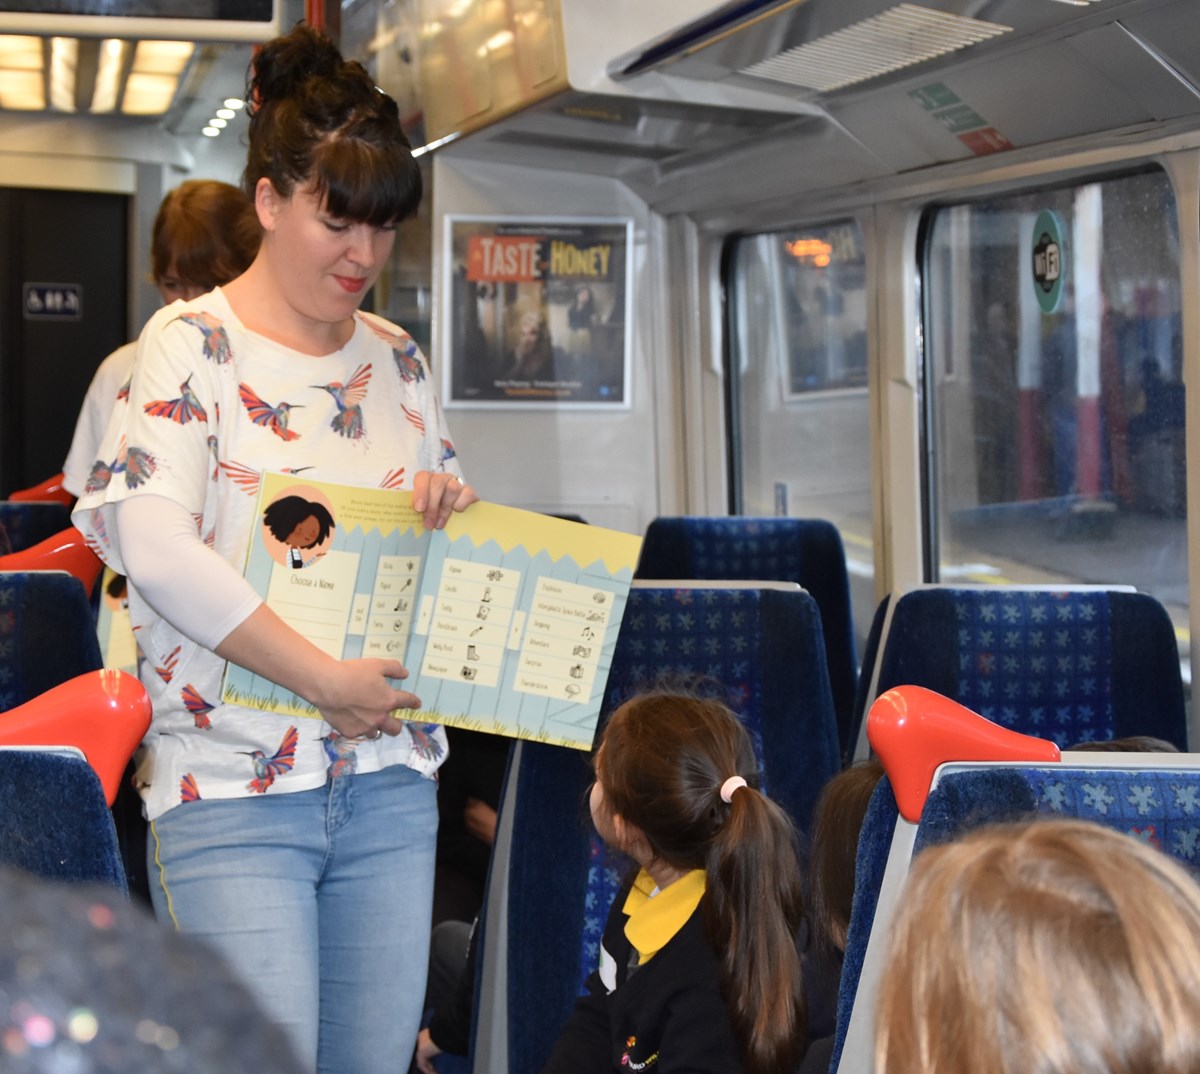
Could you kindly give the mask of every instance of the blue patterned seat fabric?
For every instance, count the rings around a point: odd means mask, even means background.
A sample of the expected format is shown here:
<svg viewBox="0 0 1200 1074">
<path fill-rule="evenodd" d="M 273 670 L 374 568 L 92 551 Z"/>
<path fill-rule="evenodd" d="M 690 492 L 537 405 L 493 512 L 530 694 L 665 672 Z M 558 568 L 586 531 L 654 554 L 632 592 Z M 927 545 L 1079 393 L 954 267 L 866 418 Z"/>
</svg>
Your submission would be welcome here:
<svg viewBox="0 0 1200 1074">
<path fill-rule="evenodd" d="M 985 587 L 977 589 L 928 588 L 907 593 L 897 601 L 883 646 L 875 697 L 897 684 L 921 685 L 948 696 L 997 724 L 1066 746 L 1088 739 L 1103 740 L 1135 734 L 1155 735 L 1186 749 L 1186 721 L 1177 645 L 1169 618 L 1160 603 L 1145 594 L 1100 590 L 1043 591 Z"/>
<path fill-rule="evenodd" d="M 81 583 L 72 576 L 59 572 L 0 572 L 0 712 L 15 707 L 75 676 L 102 668 L 102 658 L 90 603 Z"/>
<path fill-rule="evenodd" d="M 1084 769 L 1064 766 L 1060 768 L 1020 769 L 1020 775 L 1031 785 L 1039 811 L 1091 820 L 1134 836 L 1169 854 L 1195 873 L 1200 873 L 1200 772 L 1173 768 L 1141 769 Z"/>
<path fill-rule="evenodd" d="M 840 534 L 832 523 L 819 519 L 732 516 L 728 517 L 685 516 L 656 518 L 647 528 L 635 577 L 639 579 L 774 580 L 796 582 L 811 594 L 820 613 L 829 680 L 843 752 L 848 748 L 857 679 L 857 657 L 845 553 Z"/>
<path fill-rule="evenodd" d="M 47 752 L 0 749 L 0 861 L 49 880 L 101 883 L 127 890 L 127 883 L 113 818 L 97 775 L 83 758 Z M 80 713 L 80 719 L 88 719 L 88 713 Z"/>
<path fill-rule="evenodd" d="M 0 521 L 6 533 L 10 550 L 19 551 L 32 546 L 70 527 L 70 511 L 65 505 L 52 502 L 28 501 L 0 501 Z"/>
</svg>

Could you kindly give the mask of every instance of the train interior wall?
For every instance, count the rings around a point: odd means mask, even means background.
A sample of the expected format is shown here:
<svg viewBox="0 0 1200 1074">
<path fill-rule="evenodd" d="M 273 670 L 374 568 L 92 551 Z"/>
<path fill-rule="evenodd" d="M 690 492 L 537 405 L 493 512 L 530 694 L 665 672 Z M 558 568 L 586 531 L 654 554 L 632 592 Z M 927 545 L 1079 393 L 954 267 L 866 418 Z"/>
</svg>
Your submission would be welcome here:
<svg viewBox="0 0 1200 1074">
<path fill-rule="evenodd" d="M 490 499 L 528 509 L 580 515 L 590 523 L 640 533 L 657 513 L 683 505 L 683 491 L 672 478 L 679 449 L 675 420 L 679 397 L 670 326 L 672 301 L 664 222 L 622 183 L 607 177 L 565 173 L 546 166 L 528 167 L 480 162 L 448 151 L 434 158 L 434 235 L 441 235 L 449 218 L 478 215 L 491 219 L 530 218 L 541 222 L 584 217 L 632 220 L 633 233 L 626 329 L 630 354 L 626 405 L 562 406 L 537 404 L 483 403 L 456 406 L 441 381 L 448 420 L 465 469 L 476 486 Z M 449 278 L 445 244 L 434 239 L 434 269 L 436 308 L 432 359 L 438 376 L 449 360 L 448 319 Z"/>
</svg>

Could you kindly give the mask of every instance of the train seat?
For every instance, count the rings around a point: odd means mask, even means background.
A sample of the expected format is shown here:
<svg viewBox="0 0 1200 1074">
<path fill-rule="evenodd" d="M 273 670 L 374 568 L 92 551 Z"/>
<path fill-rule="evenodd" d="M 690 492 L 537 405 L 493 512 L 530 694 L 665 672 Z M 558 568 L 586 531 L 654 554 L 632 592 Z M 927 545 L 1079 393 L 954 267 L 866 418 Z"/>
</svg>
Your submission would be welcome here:
<svg viewBox="0 0 1200 1074">
<path fill-rule="evenodd" d="M 918 687 L 900 686 L 880 696 L 868 718 L 870 740 L 888 772 L 871 799 L 859 844 L 854 899 L 841 986 L 831 1074 L 870 1074 L 873 1068 L 873 1014 L 888 928 L 913 856 L 925 847 L 949 840 L 971 827 L 1024 819 L 1039 814 L 1065 815 L 1100 823 L 1154 843 L 1200 876 L 1200 760 L 1190 754 L 1061 752 L 1052 741 L 1023 735 L 987 721 L 949 699 Z"/>
<path fill-rule="evenodd" d="M 60 472 L 31 487 L 10 492 L 8 500 L 18 502 L 54 502 L 70 508 L 75 503 L 75 497 L 63 487 L 64 474 Z"/>
<path fill-rule="evenodd" d="M 0 557 L 0 713 L 25 703 L 74 676 L 100 669 L 103 664 L 92 608 L 87 594 L 77 578 L 61 570 L 3 571 L 2 564 L 10 557 Z"/>
<path fill-rule="evenodd" d="M 1157 599 L 1124 586 L 924 586 L 885 598 L 876 612 L 866 644 L 856 707 L 855 757 L 866 756 L 867 745 L 862 717 L 876 697 L 899 684 L 921 685 L 954 699 L 998 724 L 1065 745 L 1087 740 L 1150 734 L 1187 749 L 1187 724 L 1178 648 L 1171 619 Z"/>
<path fill-rule="evenodd" d="M 56 536 L 71 526 L 69 507 L 59 502 L 0 500 L 0 522 L 8 536 L 10 550 L 18 552 L 36 545 L 45 540 Z"/>
<path fill-rule="evenodd" d="M 89 596 L 95 592 L 104 565 L 92 549 L 88 547 L 81 532 L 69 524 L 66 528 L 32 545 L 0 557 L 0 572 L 26 572 L 59 571 L 66 572 L 77 578 Z"/>
<path fill-rule="evenodd" d="M 76 677 L 0 715 L 0 861 L 48 879 L 98 882 L 128 889 L 111 807 L 123 770 L 150 723 L 150 701 L 140 682 L 122 671 L 101 670 Z"/>
<path fill-rule="evenodd" d="M 481 1074 L 541 1069 L 597 957 L 599 937 L 624 865 L 592 837 L 585 796 L 592 774 L 586 753 L 524 740 L 514 747 L 504 788 L 483 916 L 472 1048 L 472 1068 Z M 710 677 L 735 694 L 762 762 L 764 787 L 793 817 L 805 831 L 819 791 L 840 765 L 840 747 L 827 677 L 818 609 L 810 596 L 791 583 L 675 583 L 670 589 L 635 580 L 615 648 L 601 719 L 664 672 Z"/>
<path fill-rule="evenodd" d="M 762 578 L 796 582 L 812 595 L 821 615 L 828 673 L 844 756 L 849 753 L 858 670 L 848 574 L 842 539 L 836 527 L 826 520 L 772 517 L 712 517 L 686 516 L 655 518 L 646 529 L 635 579 L 753 580 Z"/>
</svg>

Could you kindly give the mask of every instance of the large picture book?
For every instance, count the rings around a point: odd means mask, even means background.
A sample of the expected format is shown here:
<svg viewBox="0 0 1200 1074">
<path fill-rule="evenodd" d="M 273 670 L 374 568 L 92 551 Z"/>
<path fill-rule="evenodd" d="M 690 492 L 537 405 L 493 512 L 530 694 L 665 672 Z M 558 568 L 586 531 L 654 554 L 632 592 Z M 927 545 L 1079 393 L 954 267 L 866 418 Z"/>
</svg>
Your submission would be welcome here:
<svg viewBox="0 0 1200 1074">
<path fill-rule="evenodd" d="M 451 725 L 589 750 L 641 542 L 641 537 L 483 501 L 452 515 L 444 530 L 426 531 L 407 491 L 358 488 L 264 473 L 244 575 L 275 612 L 301 634 L 335 658 L 380 657 L 400 659 L 410 674 L 397 685 L 421 698 L 421 709 L 397 711 L 400 718 Z M 301 717 L 320 718 L 316 709 L 300 697 L 233 663 L 227 665 L 222 694 L 224 701 Z"/>
</svg>

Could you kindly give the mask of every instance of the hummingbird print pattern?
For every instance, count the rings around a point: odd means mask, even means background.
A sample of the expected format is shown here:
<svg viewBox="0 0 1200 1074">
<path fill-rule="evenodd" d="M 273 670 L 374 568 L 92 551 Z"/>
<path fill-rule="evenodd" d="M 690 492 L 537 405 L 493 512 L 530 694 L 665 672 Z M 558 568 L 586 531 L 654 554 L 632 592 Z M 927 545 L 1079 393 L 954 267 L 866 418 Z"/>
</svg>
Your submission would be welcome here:
<svg viewBox="0 0 1200 1074">
<path fill-rule="evenodd" d="M 336 353 L 319 356 L 300 353 L 246 331 L 219 289 L 188 304 L 164 308 L 152 318 L 137 346 L 137 364 L 100 449 L 80 474 L 87 487 L 74 517 L 90 546 L 115 567 L 121 562 L 112 513 L 121 500 L 147 492 L 167 498 L 187 510 L 199 539 L 241 574 L 251 535 L 262 520 L 255 510 L 264 472 L 291 474 L 302 487 L 305 475 L 366 487 L 409 488 L 418 470 L 460 472 L 426 361 L 409 334 L 373 314 L 359 314 L 350 340 Z M 130 620 L 151 675 L 146 677 L 154 714 L 142 768 L 155 776 L 141 791 L 149 820 L 188 801 L 260 796 L 310 788 L 323 782 L 401 763 L 432 779 L 446 753 L 445 732 L 437 725 L 407 724 L 401 734 L 369 743 L 340 735 L 320 719 L 308 720 L 223 699 L 224 660 L 177 629 L 170 616 L 148 606 L 133 587 L 130 591 Z"/>
<path fill-rule="evenodd" d="M 213 726 L 209 714 L 216 707 L 207 702 L 193 685 L 187 684 L 181 692 L 181 698 L 187 710 L 192 714 L 196 728 L 203 730 L 209 730 Z"/>
<path fill-rule="evenodd" d="M 262 475 L 260 471 L 237 462 L 219 462 L 219 469 L 232 481 L 251 497 L 257 497 L 261 482 Z M 302 467 L 281 467 L 278 472 L 296 475 L 314 468 L 310 466 Z"/>
<path fill-rule="evenodd" d="M 333 399 L 337 410 L 331 422 L 331 428 L 340 435 L 350 439 L 360 439 L 364 436 L 365 430 L 361 404 L 365 400 L 371 375 L 371 364 L 358 367 L 345 384 L 336 381 L 323 385 L 312 385 L 311 387 L 328 392 Z"/>
<path fill-rule="evenodd" d="M 220 365 L 229 363 L 233 356 L 228 336 L 222 322 L 212 314 L 205 312 L 179 314 L 178 319 L 186 324 L 191 325 L 199 329 L 203 337 L 203 353 L 206 359 Z"/>
<path fill-rule="evenodd" d="M 181 397 L 171 400 L 158 400 L 145 404 L 144 409 L 147 414 L 168 419 L 183 425 L 194 419 L 207 421 L 207 412 L 189 386 L 191 375 L 180 385 Z"/>
<path fill-rule="evenodd" d="M 354 774 L 357 768 L 357 750 L 358 740 L 345 737 L 334 729 L 322 740 L 325 752 L 330 762 L 329 775 L 332 779 Z"/>
<path fill-rule="evenodd" d="M 416 429 L 423 434 L 425 430 L 424 418 L 417 410 L 401 405 L 401 411 L 408 422 Z"/>
<path fill-rule="evenodd" d="M 364 322 L 375 332 L 377 336 L 390 346 L 396 369 L 402 380 L 409 384 L 425 380 L 426 369 L 419 347 L 410 335 L 402 329 L 390 325 L 386 326 L 371 317 L 363 317 Z"/>
<path fill-rule="evenodd" d="M 427 761 L 441 761 L 445 752 L 444 741 L 435 736 L 439 729 L 439 725 L 433 724 L 421 725 L 409 722 L 406 726 L 412 738 L 414 752 Z"/>
<path fill-rule="evenodd" d="M 283 440 L 288 441 L 297 439 L 299 434 L 287 428 L 291 409 L 303 405 L 283 402 L 273 406 L 262 399 L 245 383 L 239 385 L 239 396 L 251 420 L 254 424 L 266 427 Z"/>
<path fill-rule="evenodd" d="M 182 649 L 182 645 L 178 645 L 168 653 L 167 653 L 163 660 L 161 665 L 156 665 L 155 670 L 164 683 L 170 683 L 174 675 L 174 672 L 179 660 L 179 655 Z"/>
<path fill-rule="evenodd" d="M 158 465 L 156 457 L 147 450 L 137 447 L 128 447 L 122 439 L 116 459 L 107 465 L 101 458 L 95 461 L 84 489 L 84 494 L 103 491 L 117 474 L 123 474 L 126 486 L 130 489 L 136 489 L 145 483 L 155 472 Z"/>
<path fill-rule="evenodd" d="M 247 784 L 247 789 L 259 794 L 264 794 L 277 778 L 292 770 L 295 762 L 295 754 L 299 739 L 297 728 L 293 725 L 288 728 L 278 749 L 272 757 L 268 758 L 263 750 L 254 750 L 249 753 L 256 777 Z"/>
</svg>

